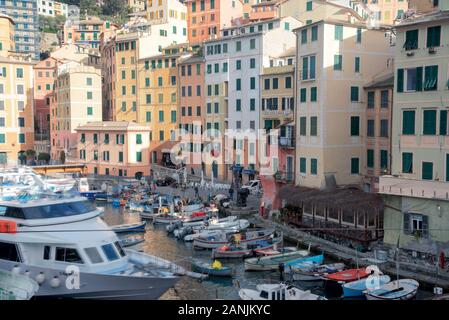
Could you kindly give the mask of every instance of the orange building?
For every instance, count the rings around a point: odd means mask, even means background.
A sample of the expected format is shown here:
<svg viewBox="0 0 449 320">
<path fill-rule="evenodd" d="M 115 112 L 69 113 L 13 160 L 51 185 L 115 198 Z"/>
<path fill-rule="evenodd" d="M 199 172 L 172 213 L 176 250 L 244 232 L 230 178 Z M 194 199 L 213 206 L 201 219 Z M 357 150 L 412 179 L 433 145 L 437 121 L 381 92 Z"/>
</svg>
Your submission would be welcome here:
<svg viewBox="0 0 449 320">
<path fill-rule="evenodd" d="M 223 28 L 232 26 L 232 22 L 242 16 L 243 6 L 241 2 L 236 0 L 186 0 L 185 2 L 188 12 L 188 20 L 187 24 L 188 30 L 188 41 L 193 44 L 202 42 L 206 40 L 215 38 L 219 36 L 220 32 Z"/>
<path fill-rule="evenodd" d="M 183 133 L 181 141 L 181 148 L 188 160 L 185 162 L 189 168 L 201 169 L 202 160 L 201 156 L 202 144 L 202 134 L 205 123 L 205 94 L 204 90 L 205 76 L 205 60 L 203 54 L 199 54 L 183 59 L 178 63 L 179 83 L 179 97 L 178 102 L 179 126 Z"/>
<path fill-rule="evenodd" d="M 249 12 L 249 17 L 250 21 L 257 21 L 264 20 L 273 19 L 277 17 L 277 8 L 276 3 L 279 1 L 275 0 L 263 0 L 258 3 L 253 5 L 252 4 L 252 9 L 250 13 Z"/>
</svg>

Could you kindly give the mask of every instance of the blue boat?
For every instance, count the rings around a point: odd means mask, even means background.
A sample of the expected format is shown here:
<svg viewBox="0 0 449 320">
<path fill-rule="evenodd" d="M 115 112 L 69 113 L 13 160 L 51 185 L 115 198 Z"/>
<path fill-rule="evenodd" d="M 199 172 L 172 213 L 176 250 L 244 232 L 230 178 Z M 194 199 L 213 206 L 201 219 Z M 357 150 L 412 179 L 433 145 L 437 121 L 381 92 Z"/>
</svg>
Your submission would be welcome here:
<svg viewBox="0 0 449 320">
<path fill-rule="evenodd" d="M 89 199 L 90 200 L 95 200 L 97 194 L 101 192 L 99 191 L 91 190 L 93 191 L 88 191 L 80 192 L 80 195 L 85 197 Z"/>
<path fill-rule="evenodd" d="M 284 263 L 284 266 L 298 269 L 310 267 L 312 265 L 321 265 L 324 261 L 324 256 L 325 255 L 322 254 L 318 255 L 305 257 L 290 261 Z"/>
<path fill-rule="evenodd" d="M 107 197 L 108 198 L 107 192 L 101 192 L 101 191 L 96 193 L 95 198 L 98 201 L 107 201 Z"/>
<path fill-rule="evenodd" d="M 120 207 L 121 203 L 120 205 L 120 199 L 118 198 L 114 198 L 112 201 L 112 206 L 115 207 Z"/>
<path fill-rule="evenodd" d="M 111 226 L 112 231 L 116 232 L 114 233 L 133 232 L 144 232 L 145 230 L 146 221 L 141 221 L 141 222 L 126 224 Z"/>
<path fill-rule="evenodd" d="M 370 277 L 350 282 L 343 285 L 343 297 L 359 297 L 365 295 L 364 291 L 368 289 L 368 287 L 375 288 L 381 286 L 390 282 L 391 280 L 388 275 L 381 275 L 377 277 Z"/>
</svg>

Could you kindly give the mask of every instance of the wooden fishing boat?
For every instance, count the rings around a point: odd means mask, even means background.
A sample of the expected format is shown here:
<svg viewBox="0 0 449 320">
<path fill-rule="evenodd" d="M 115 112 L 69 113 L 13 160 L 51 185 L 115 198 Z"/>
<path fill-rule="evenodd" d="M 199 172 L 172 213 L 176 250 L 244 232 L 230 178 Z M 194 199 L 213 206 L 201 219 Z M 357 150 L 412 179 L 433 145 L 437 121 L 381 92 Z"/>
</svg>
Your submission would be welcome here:
<svg viewBox="0 0 449 320">
<path fill-rule="evenodd" d="M 325 275 L 325 279 L 327 280 L 334 281 L 341 283 L 345 283 L 354 281 L 367 277 L 370 273 L 366 272 L 366 268 L 359 268 L 357 269 L 349 269 L 338 272 L 333 273 L 331 274 Z"/>
<path fill-rule="evenodd" d="M 368 288 L 374 288 L 385 285 L 391 281 L 390 277 L 387 275 L 378 275 L 380 276 L 357 280 L 343 284 L 343 297 L 355 297 L 364 296 L 366 290 L 371 290 Z"/>
<path fill-rule="evenodd" d="M 305 257 L 310 253 L 306 250 L 300 250 L 298 251 L 281 254 L 276 255 L 253 258 L 245 259 L 244 265 L 245 267 L 245 271 L 251 271 L 274 270 L 278 270 L 281 263 L 283 263 L 285 267 L 292 263 L 297 262 Z"/>
<path fill-rule="evenodd" d="M 409 300 L 415 297 L 419 288 L 419 284 L 416 280 L 412 279 L 401 279 L 399 280 L 395 280 L 380 286 L 380 288 L 373 290 L 369 290 L 365 291 L 365 295 L 368 300 Z"/>
<path fill-rule="evenodd" d="M 169 224 L 177 221 L 181 221 L 183 220 L 182 216 L 178 216 L 177 214 L 173 213 L 161 213 L 153 216 L 153 223 L 156 224 Z"/>
<path fill-rule="evenodd" d="M 234 243 L 240 245 L 246 245 L 253 244 L 260 240 L 268 239 L 271 235 L 273 238 L 276 230 L 270 229 L 265 230 L 247 231 L 248 232 L 234 234 L 229 237 L 226 232 L 219 233 L 215 236 L 204 237 L 200 236 L 193 239 L 193 245 L 195 248 L 208 249 L 213 249 L 218 248 L 230 243 Z M 213 229 L 211 230 L 208 231 L 213 231 Z"/>
<path fill-rule="evenodd" d="M 218 261 L 217 260 L 212 263 L 203 262 L 198 260 L 192 260 L 191 262 L 192 266 L 192 270 L 200 273 L 210 275 L 208 276 L 228 277 L 232 277 L 233 271 L 234 270 L 230 267 L 224 266 Z"/>
<path fill-rule="evenodd" d="M 132 223 L 119 225 L 113 226 L 111 226 L 112 231 L 116 232 L 114 233 L 133 232 L 144 232 L 145 230 L 146 221 L 142 221 L 140 222 Z"/>
<path fill-rule="evenodd" d="M 242 300 L 327 300 L 323 297 L 312 293 L 309 290 L 305 291 L 298 288 L 294 286 L 282 283 L 278 284 L 263 284 L 257 285 L 256 290 L 248 289 L 243 289 L 239 290 L 239 295 Z"/>
<path fill-rule="evenodd" d="M 330 264 L 315 266 L 317 265 L 312 265 L 307 268 L 299 268 L 293 267 L 291 268 L 293 273 L 292 276 L 294 281 L 322 281 L 324 276 L 337 272 L 342 271 L 346 266 L 342 263 L 333 263 L 335 264 Z"/>
</svg>

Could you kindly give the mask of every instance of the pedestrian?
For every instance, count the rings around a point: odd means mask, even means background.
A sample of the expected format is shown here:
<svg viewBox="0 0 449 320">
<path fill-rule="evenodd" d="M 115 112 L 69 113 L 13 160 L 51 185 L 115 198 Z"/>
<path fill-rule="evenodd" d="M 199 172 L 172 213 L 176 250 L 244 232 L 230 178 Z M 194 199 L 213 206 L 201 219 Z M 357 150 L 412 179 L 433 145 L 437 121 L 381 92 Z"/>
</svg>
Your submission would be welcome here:
<svg viewBox="0 0 449 320">
<path fill-rule="evenodd" d="M 233 198 L 234 190 L 232 185 L 229 190 L 229 195 L 232 202 L 233 200 Z"/>
<path fill-rule="evenodd" d="M 280 263 L 279 265 L 280 279 L 281 282 L 284 281 L 284 270 L 285 268 L 284 263 Z"/>
<path fill-rule="evenodd" d="M 195 172 L 193 167 L 191 167 L 191 174 L 194 175 L 195 175 Z"/>
<path fill-rule="evenodd" d="M 199 190 L 198 185 L 195 185 L 195 189 L 194 187 L 195 193 L 195 197 L 198 198 L 199 198 Z"/>
</svg>

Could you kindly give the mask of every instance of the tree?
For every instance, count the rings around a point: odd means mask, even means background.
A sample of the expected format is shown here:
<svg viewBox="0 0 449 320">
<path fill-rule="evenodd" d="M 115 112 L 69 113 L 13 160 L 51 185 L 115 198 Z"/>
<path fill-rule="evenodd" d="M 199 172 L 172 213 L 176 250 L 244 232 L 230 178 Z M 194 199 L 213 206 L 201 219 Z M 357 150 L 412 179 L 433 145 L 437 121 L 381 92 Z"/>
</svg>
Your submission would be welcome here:
<svg viewBox="0 0 449 320">
<path fill-rule="evenodd" d="M 95 0 L 80 0 L 79 6 L 80 8 L 80 15 L 83 17 L 87 12 L 87 15 L 92 16 L 98 16 L 101 12 L 101 8 L 98 6 L 97 5 Z"/>
<path fill-rule="evenodd" d="M 36 155 L 36 151 L 32 149 L 28 149 L 27 151 L 26 149 L 26 153 L 25 151 L 27 159 L 34 159 L 35 155 Z"/>
<path fill-rule="evenodd" d="M 123 0 L 104 0 L 103 6 L 102 7 L 102 11 L 103 15 L 110 15 L 108 16 L 120 15 L 126 8 L 126 6 Z"/>
<path fill-rule="evenodd" d="M 41 152 L 40 154 L 39 152 L 38 159 L 40 161 L 44 161 L 48 164 L 50 160 L 50 154 Z"/>
</svg>

